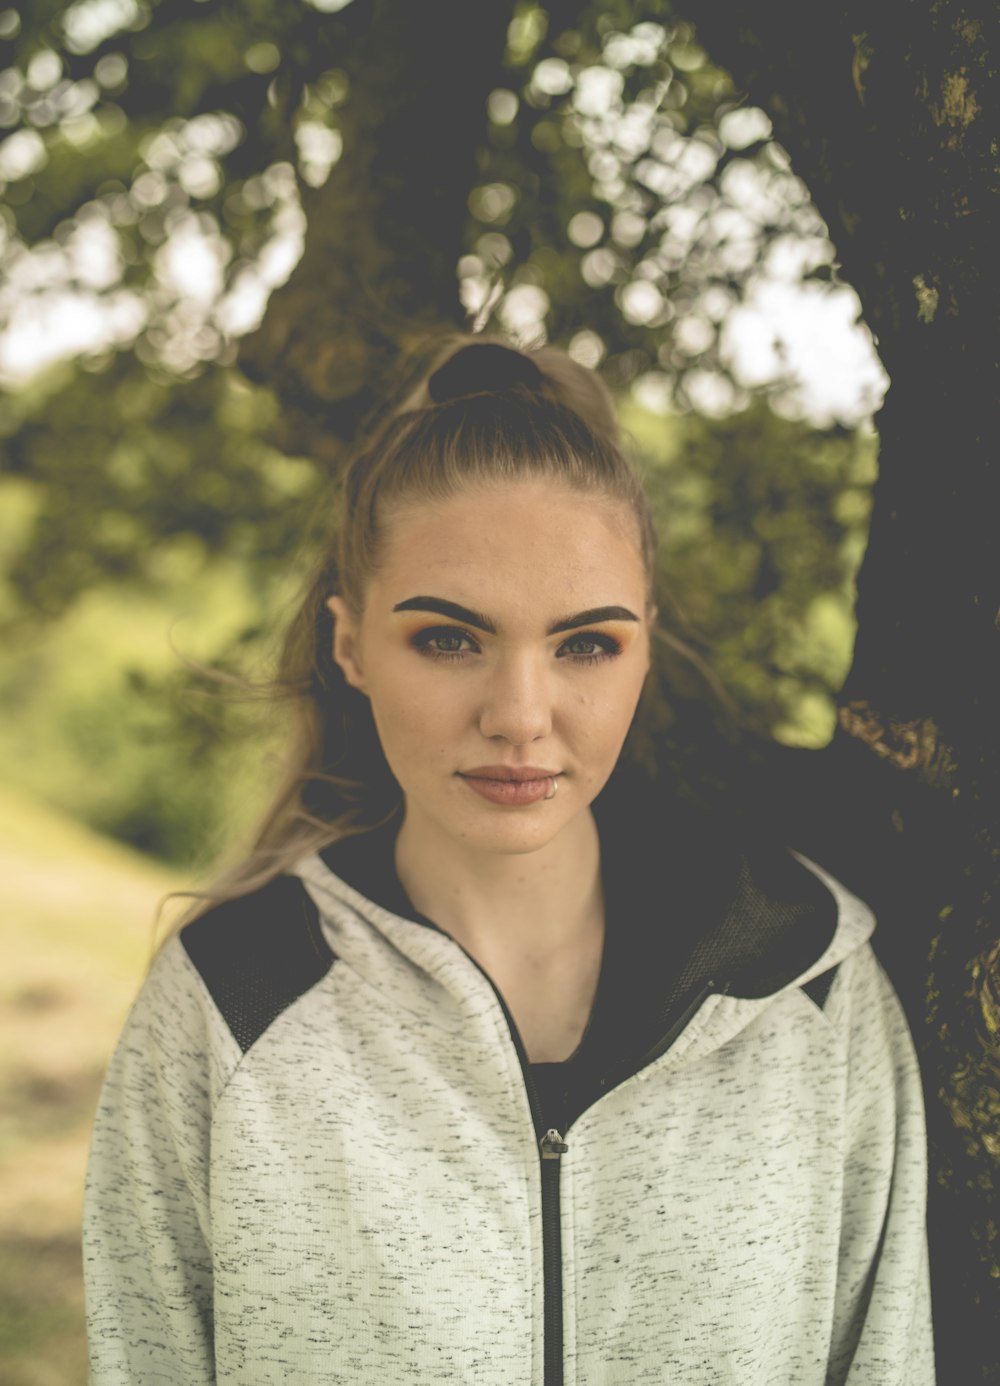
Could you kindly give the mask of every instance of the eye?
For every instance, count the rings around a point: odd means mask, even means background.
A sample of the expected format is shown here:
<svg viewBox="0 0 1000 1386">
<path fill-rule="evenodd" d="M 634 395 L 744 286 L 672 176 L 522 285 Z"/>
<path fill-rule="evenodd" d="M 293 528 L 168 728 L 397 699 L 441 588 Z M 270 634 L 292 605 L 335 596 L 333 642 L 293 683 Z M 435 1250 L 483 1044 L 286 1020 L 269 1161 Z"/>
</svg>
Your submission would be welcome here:
<svg viewBox="0 0 1000 1386">
<path fill-rule="evenodd" d="M 566 642 L 567 646 L 582 644 L 591 645 L 601 652 L 596 654 L 570 656 L 577 662 L 588 664 L 596 664 L 616 657 L 621 653 L 622 647 L 619 641 L 612 636 L 595 633 L 574 635 Z"/>
<path fill-rule="evenodd" d="M 479 645 L 469 633 L 455 625 L 439 625 L 425 631 L 419 631 L 409 640 L 418 653 L 432 660 L 445 660 L 453 664 L 464 659 L 467 654 L 479 654 Z M 582 635 L 573 635 L 562 644 L 556 658 L 569 658 L 573 664 L 602 664 L 606 660 L 614 660 L 622 651 L 622 644 L 612 636 L 593 631 Z M 460 649 L 464 642 L 468 649 Z"/>
<path fill-rule="evenodd" d="M 413 637 L 412 643 L 419 653 L 436 660 L 456 661 L 464 658 L 466 652 L 461 650 L 442 650 L 434 648 L 434 642 L 452 642 L 471 641 L 472 637 L 457 627 L 444 627 L 422 631 Z"/>
</svg>

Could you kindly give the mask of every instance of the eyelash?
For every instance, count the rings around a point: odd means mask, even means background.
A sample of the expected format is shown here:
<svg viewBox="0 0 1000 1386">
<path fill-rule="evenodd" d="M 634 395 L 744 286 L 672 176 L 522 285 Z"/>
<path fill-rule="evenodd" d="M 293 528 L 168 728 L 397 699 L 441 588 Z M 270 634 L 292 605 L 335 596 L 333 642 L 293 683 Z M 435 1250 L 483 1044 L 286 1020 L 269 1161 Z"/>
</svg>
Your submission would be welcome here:
<svg viewBox="0 0 1000 1386">
<path fill-rule="evenodd" d="M 439 651 L 431 648 L 431 641 L 441 638 L 462 638 L 477 643 L 466 631 L 456 627 L 445 627 L 426 630 L 418 633 L 412 640 L 419 653 L 436 661 L 456 662 L 465 658 L 467 651 Z M 574 641 L 583 641 L 603 647 L 604 653 L 596 655 L 571 656 L 574 662 L 586 665 L 596 665 L 619 656 L 623 646 L 613 636 L 595 633 L 580 633 L 571 637 L 564 644 L 570 644 Z"/>
</svg>

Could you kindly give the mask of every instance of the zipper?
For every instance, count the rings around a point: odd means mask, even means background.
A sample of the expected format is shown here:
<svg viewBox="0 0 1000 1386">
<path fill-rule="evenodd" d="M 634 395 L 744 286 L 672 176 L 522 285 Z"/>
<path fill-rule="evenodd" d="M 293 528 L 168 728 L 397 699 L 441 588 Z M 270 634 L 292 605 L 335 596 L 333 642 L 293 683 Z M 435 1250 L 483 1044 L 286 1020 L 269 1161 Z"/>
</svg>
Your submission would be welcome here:
<svg viewBox="0 0 1000 1386">
<path fill-rule="evenodd" d="M 551 1127 L 539 1138 L 543 1117 L 540 1098 L 531 1074 L 531 1065 L 512 1014 L 499 990 L 484 971 L 499 1001 L 518 1055 L 533 1121 L 540 1158 L 543 1265 L 543 1344 L 544 1386 L 563 1386 L 563 1310 L 560 1188 L 561 1156 L 568 1148 L 559 1131 Z"/>
<path fill-rule="evenodd" d="M 461 949 L 488 981 L 502 1009 L 517 1053 L 528 1098 L 540 1157 L 543 1259 L 543 1348 L 544 1386 L 563 1386 L 563 1309 L 560 1187 L 561 1155 L 569 1149 L 560 1132 L 552 1127 L 539 1137 L 543 1120 L 540 1098 L 531 1075 L 530 1061 L 513 1017 L 501 993 L 487 972 L 467 950 Z"/>
<path fill-rule="evenodd" d="M 472 955 L 457 944 L 490 984 L 505 1016 L 521 1067 L 540 1154 L 543 1258 L 543 1352 L 544 1386 L 564 1386 L 563 1304 L 560 1181 L 562 1156 L 569 1148 L 561 1132 L 551 1127 L 539 1138 L 543 1117 L 539 1095 L 531 1076 L 530 1063 L 514 1019 L 502 995 L 490 976 Z M 729 986 L 717 987 L 713 980 L 704 985 L 670 1028 L 636 1065 L 628 1065 L 633 1073 L 642 1070 L 662 1055 L 673 1043 L 711 992 L 725 992 Z M 601 1087 L 607 1086 L 602 1078 Z"/>
<path fill-rule="evenodd" d="M 541 1157 L 544 1314 L 543 1358 L 545 1386 L 563 1386 L 563 1303 L 560 1190 L 561 1155 L 569 1149 L 558 1130 L 550 1128 L 540 1141 Z"/>
</svg>

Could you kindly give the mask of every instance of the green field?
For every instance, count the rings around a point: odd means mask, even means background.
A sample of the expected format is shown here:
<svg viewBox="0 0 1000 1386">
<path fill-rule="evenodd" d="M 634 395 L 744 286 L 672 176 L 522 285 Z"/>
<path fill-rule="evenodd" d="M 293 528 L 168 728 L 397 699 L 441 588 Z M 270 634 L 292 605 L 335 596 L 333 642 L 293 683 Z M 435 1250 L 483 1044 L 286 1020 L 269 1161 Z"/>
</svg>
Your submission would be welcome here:
<svg viewBox="0 0 1000 1386">
<path fill-rule="evenodd" d="M 163 894 L 180 883 L 157 864 L 9 790 L 0 789 L 0 878 L 3 882 L 2 934 L 4 963 L 0 985 L 0 1358 L 4 1386 L 80 1386 L 86 1379 L 80 1244 L 81 1196 L 90 1128 L 103 1071 L 151 955 L 155 910 Z"/>
</svg>

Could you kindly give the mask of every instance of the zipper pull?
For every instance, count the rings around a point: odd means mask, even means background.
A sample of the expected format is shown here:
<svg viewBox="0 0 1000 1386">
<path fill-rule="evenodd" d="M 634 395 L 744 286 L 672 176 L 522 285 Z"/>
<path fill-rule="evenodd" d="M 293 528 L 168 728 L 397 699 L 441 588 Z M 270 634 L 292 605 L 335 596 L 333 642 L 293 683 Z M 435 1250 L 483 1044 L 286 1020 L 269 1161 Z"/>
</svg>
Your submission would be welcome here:
<svg viewBox="0 0 1000 1386">
<path fill-rule="evenodd" d="M 550 1128 L 542 1139 L 540 1145 L 543 1159 L 558 1159 L 560 1155 L 568 1150 L 568 1146 L 563 1140 L 560 1133 L 555 1128 Z"/>
</svg>

